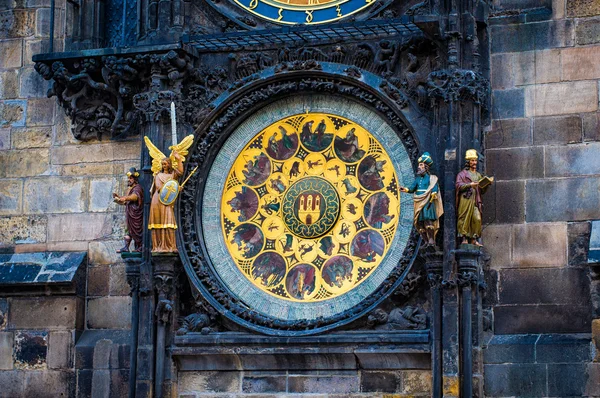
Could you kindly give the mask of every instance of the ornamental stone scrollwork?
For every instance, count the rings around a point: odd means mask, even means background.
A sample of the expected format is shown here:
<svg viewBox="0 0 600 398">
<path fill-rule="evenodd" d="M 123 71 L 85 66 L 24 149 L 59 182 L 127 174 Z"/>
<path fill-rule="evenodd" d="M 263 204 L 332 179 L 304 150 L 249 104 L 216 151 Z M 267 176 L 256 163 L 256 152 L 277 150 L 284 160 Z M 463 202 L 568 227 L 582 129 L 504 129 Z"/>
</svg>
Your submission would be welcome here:
<svg viewBox="0 0 600 398">
<path fill-rule="evenodd" d="M 430 73 L 427 81 L 428 87 L 428 94 L 431 98 L 440 99 L 446 102 L 465 101 L 472 101 L 477 104 L 484 106 L 489 95 L 489 82 L 481 73 L 470 70 L 460 69 L 446 70 L 435 71 Z"/>
<path fill-rule="evenodd" d="M 388 313 L 382 309 L 378 308 L 368 315 L 367 322 L 367 326 L 379 330 L 422 330 L 427 328 L 427 316 L 424 311 L 420 308 L 412 306 L 408 306 L 403 308 L 395 308 Z"/>
</svg>

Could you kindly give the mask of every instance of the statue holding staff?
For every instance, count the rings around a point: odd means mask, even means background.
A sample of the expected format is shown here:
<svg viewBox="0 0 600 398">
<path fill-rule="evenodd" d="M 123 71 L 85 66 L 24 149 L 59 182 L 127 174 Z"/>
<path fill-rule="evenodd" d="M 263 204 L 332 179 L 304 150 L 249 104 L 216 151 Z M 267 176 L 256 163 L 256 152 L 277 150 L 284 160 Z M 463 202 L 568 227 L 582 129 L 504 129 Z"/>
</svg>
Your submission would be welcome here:
<svg viewBox="0 0 600 398">
<path fill-rule="evenodd" d="M 126 195 L 121 196 L 116 193 L 113 193 L 114 202 L 125 207 L 127 235 L 124 238 L 124 247 L 118 250 L 117 253 L 129 252 L 132 239 L 134 242 L 135 252 L 140 252 L 142 248 L 143 213 L 143 203 L 144 197 L 143 190 L 138 181 L 140 173 L 133 167 L 127 172 L 128 182 L 128 189 Z"/>
</svg>

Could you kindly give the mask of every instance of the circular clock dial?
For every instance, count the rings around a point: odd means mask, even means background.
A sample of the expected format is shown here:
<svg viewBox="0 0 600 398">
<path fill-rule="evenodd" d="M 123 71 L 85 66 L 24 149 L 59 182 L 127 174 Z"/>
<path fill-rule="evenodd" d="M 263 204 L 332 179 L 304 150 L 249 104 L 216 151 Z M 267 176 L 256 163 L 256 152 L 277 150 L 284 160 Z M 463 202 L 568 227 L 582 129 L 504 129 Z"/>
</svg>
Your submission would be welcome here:
<svg viewBox="0 0 600 398">
<path fill-rule="evenodd" d="M 280 299 L 299 302 L 324 301 L 344 294 L 364 282 L 381 263 L 394 239 L 400 214 L 398 179 L 394 165 L 383 146 L 370 132 L 354 121 L 329 113 L 310 113 L 290 116 L 276 122 L 254 135 L 237 156 L 226 178 L 221 198 L 221 231 L 229 253 L 241 274 L 257 288 Z"/>
</svg>

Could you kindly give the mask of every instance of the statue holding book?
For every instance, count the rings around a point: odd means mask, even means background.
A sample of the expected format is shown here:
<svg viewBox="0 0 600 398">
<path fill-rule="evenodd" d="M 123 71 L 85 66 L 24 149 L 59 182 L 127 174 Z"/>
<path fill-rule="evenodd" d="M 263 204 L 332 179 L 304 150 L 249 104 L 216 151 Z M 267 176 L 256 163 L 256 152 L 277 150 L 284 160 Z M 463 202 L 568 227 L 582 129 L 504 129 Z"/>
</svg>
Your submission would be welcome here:
<svg viewBox="0 0 600 398">
<path fill-rule="evenodd" d="M 478 246 L 483 246 L 479 241 L 482 231 L 482 201 L 481 197 L 493 181 L 493 177 L 482 176 L 477 170 L 478 158 L 477 150 L 472 149 L 466 150 L 465 160 L 466 160 L 464 169 L 457 175 L 455 187 L 456 191 L 457 219 L 457 228 L 458 236 L 461 240 L 461 244 L 472 244 Z"/>
</svg>

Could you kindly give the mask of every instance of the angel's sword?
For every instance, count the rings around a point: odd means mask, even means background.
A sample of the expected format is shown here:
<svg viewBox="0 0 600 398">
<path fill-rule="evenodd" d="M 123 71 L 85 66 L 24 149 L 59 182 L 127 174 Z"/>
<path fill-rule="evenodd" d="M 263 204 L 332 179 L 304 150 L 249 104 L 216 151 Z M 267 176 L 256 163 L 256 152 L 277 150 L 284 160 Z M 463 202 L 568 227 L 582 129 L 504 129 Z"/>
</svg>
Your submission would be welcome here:
<svg viewBox="0 0 600 398">
<path fill-rule="evenodd" d="M 177 135 L 176 124 L 175 103 L 171 102 L 170 114 L 171 118 L 172 141 L 173 146 L 177 145 Z"/>
</svg>

